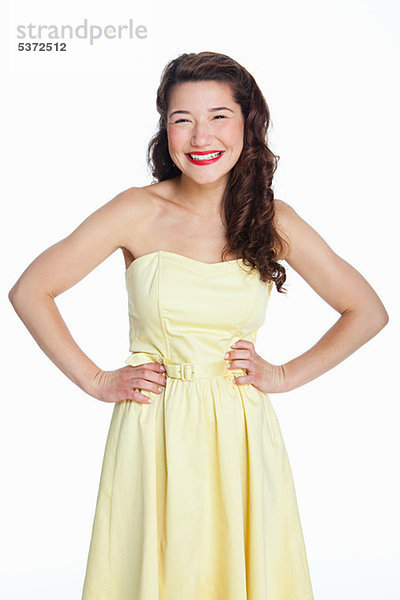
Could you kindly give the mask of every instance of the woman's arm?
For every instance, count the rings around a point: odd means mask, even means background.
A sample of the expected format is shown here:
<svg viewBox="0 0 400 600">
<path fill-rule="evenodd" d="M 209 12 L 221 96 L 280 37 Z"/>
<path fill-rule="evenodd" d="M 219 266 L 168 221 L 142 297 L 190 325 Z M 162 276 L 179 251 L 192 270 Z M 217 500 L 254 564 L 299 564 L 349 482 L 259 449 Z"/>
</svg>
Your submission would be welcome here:
<svg viewBox="0 0 400 600">
<path fill-rule="evenodd" d="M 92 395 L 94 380 L 100 369 L 78 346 L 71 335 L 58 309 L 54 299 L 60 294 L 70 288 L 78 282 L 116 250 L 124 246 L 129 235 L 132 240 L 132 224 L 136 216 L 140 215 L 141 203 L 135 187 L 123 192 L 91 214 L 68 236 L 47 249 L 36 258 L 21 275 L 9 292 L 9 298 L 16 312 L 43 351 L 64 374 L 86 392 Z"/>
<path fill-rule="evenodd" d="M 292 207 L 281 200 L 276 200 L 276 225 L 288 240 L 291 248 L 284 259 L 326 302 L 341 314 L 338 320 L 312 348 L 281 366 L 284 376 L 284 392 L 296 388 L 316 378 L 337 365 L 373 337 L 388 323 L 389 317 L 385 308 L 375 291 L 358 271 L 334 252 L 320 235 L 296 213 Z"/>
</svg>

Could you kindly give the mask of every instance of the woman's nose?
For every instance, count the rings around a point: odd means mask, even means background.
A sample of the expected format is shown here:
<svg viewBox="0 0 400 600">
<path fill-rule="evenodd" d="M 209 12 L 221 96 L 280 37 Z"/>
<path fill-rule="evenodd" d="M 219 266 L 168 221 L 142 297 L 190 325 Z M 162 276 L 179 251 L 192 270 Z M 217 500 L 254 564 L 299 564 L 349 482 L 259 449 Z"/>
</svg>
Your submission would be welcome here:
<svg viewBox="0 0 400 600">
<path fill-rule="evenodd" d="M 206 123 L 199 123 L 194 126 L 194 128 L 192 132 L 191 143 L 194 146 L 199 146 L 208 145 L 211 140 L 210 132 L 209 127 Z"/>
</svg>

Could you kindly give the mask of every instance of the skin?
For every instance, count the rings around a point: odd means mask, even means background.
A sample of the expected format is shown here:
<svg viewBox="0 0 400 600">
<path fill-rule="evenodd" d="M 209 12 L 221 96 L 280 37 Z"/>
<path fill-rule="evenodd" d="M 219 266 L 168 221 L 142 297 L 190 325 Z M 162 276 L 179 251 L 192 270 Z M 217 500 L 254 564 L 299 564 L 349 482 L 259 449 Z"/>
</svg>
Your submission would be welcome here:
<svg viewBox="0 0 400 600">
<path fill-rule="evenodd" d="M 151 399 L 133 388 L 159 393 L 167 382 L 161 364 L 149 363 L 134 367 L 130 365 L 111 371 L 103 371 L 81 350 L 72 337 L 55 303 L 55 298 L 78 282 L 119 248 L 123 253 L 126 268 L 135 258 L 161 249 L 172 251 L 207 263 L 220 262 L 226 234 L 221 219 L 221 202 L 229 171 L 239 158 L 243 145 L 244 122 L 239 106 L 234 102 L 229 85 L 213 82 L 188 82 L 174 87 L 169 98 L 168 114 L 183 109 L 188 112 L 168 118 L 167 131 L 171 158 L 182 171 L 181 175 L 165 182 L 125 190 L 90 215 L 69 235 L 44 251 L 26 268 L 9 292 L 9 298 L 15 310 L 41 348 L 60 370 L 89 395 L 104 402 L 117 402 L 129 399 L 141 403 L 148 403 Z M 311 349 L 283 365 L 273 365 L 259 356 L 251 342 L 239 339 L 225 358 L 230 369 L 244 368 L 248 374 L 236 378 L 237 385 L 252 384 L 263 392 L 277 393 L 289 391 L 314 379 L 338 364 L 379 332 L 388 323 L 388 315 L 378 295 L 358 271 L 333 251 L 322 237 L 286 202 L 275 199 L 275 225 L 288 242 L 290 249 L 277 260 L 284 260 L 313 288 L 316 293 L 340 314 L 340 318 Z M 224 150 L 224 156 L 212 165 L 196 166 L 186 159 L 185 152 Z M 222 106 L 232 109 L 212 112 L 208 109 Z"/>
</svg>

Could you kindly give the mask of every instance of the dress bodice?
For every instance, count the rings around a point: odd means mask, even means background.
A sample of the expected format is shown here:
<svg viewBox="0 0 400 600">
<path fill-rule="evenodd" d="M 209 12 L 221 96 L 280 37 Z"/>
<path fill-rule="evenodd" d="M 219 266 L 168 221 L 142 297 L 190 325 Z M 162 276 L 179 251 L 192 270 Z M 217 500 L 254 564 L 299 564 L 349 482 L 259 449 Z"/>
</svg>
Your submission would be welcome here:
<svg viewBox="0 0 400 600">
<path fill-rule="evenodd" d="M 134 366 L 143 362 L 143 354 L 158 355 L 175 362 L 206 361 L 221 360 L 235 340 L 243 339 L 255 342 L 258 329 L 264 322 L 273 282 L 263 282 L 257 270 L 252 271 L 239 259 L 216 263 L 207 263 L 168 251 L 156 251 L 138 258 L 131 263 L 125 273 L 129 312 L 129 347 L 131 354 L 125 362 Z"/>
</svg>

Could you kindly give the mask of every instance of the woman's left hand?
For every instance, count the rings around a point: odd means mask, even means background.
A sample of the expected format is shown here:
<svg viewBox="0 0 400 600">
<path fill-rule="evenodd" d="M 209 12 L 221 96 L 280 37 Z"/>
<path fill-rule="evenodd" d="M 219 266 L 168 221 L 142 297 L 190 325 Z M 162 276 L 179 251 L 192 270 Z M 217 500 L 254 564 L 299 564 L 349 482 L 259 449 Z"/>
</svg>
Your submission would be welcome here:
<svg viewBox="0 0 400 600">
<path fill-rule="evenodd" d="M 228 365 L 228 369 L 237 369 L 239 368 L 247 370 L 247 375 L 243 375 L 235 377 L 235 383 L 240 384 L 252 384 L 262 392 L 269 393 L 277 393 L 287 391 L 285 387 L 285 373 L 283 367 L 279 365 L 274 365 L 261 358 L 255 351 L 254 344 L 246 340 L 239 340 L 232 346 L 233 350 L 229 351 L 228 356 L 223 357 L 228 361 L 232 362 Z"/>
</svg>

